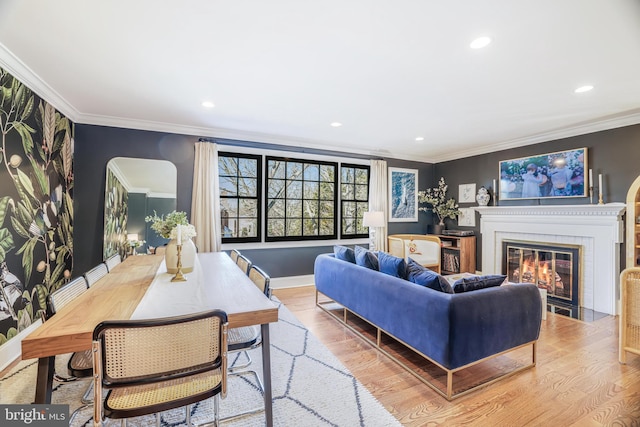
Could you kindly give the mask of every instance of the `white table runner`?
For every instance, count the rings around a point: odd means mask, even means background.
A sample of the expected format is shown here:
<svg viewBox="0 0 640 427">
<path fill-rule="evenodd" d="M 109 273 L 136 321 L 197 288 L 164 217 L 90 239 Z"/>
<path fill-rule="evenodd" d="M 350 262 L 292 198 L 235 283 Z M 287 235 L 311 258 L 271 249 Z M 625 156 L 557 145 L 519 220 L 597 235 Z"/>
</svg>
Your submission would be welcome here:
<svg viewBox="0 0 640 427">
<path fill-rule="evenodd" d="M 170 282 L 175 275 L 167 272 L 165 261 L 163 260 L 159 267 L 155 277 L 130 319 L 144 319 L 175 316 L 195 313 L 209 309 L 205 289 L 205 283 L 203 279 L 202 268 L 196 255 L 193 272 L 184 275 L 187 280 L 182 282 Z"/>
</svg>

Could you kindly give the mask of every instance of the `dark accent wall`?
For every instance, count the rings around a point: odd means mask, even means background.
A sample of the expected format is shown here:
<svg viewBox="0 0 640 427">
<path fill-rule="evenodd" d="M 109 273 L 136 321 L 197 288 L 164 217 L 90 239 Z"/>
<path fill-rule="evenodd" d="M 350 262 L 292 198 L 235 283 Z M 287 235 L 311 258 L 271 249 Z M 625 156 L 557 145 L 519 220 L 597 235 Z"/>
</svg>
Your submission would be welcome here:
<svg viewBox="0 0 640 427">
<path fill-rule="evenodd" d="M 491 187 L 493 179 L 499 180 L 499 161 L 584 147 L 588 148 L 588 166 L 584 169 L 592 168 L 596 187 L 598 174 L 603 174 L 605 203 L 616 202 L 626 202 L 627 193 L 632 183 L 640 174 L 640 125 L 635 125 L 567 138 L 451 161 L 435 164 L 435 177 L 445 176 L 450 191 L 456 189 L 453 195 L 457 198 L 458 184 L 476 183 L 477 189 L 482 186 Z M 554 205 L 589 204 L 589 197 L 580 198 L 563 198 L 497 201 L 499 205 Z M 481 269 L 482 263 L 480 224 L 480 216 L 476 212 L 476 227 L 473 228 L 477 237 L 477 268 Z M 621 264 L 625 264 L 624 245 L 622 246 Z M 474 203 L 461 205 L 461 207 L 478 206 Z M 594 202 L 597 202 L 597 192 L 594 192 Z M 448 228 L 458 228 L 453 222 Z"/>
<path fill-rule="evenodd" d="M 75 148 L 75 170 L 76 182 L 74 205 L 76 218 L 74 240 L 75 254 L 74 274 L 80 274 L 102 261 L 104 191 L 107 162 L 114 157 L 128 157 L 167 160 L 176 165 L 178 181 L 177 192 L 177 210 L 186 211 L 190 217 L 191 198 L 193 178 L 194 145 L 198 137 L 128 129 L 88 125 L 76 125 Z M 315 257 L 319 254 L 333 251 L 331 246 L 244 250 L 254 262 L 265 270 L 273 277 L 280 277 L 312 274 Z M 218 140 L 222 144 L 248 147 L 360 158 L 365 156 L 328 151 L 314 150 L 242 141 Z M 433 185 L 433 165 L 417 162 L 387 159 L 389 167 L 418 169 L 419 190 Z M 419 222 L 389 223 L 389 233 L 425 233 L 431 221 L 431 213 L 420 213 Z"/>
</svg>

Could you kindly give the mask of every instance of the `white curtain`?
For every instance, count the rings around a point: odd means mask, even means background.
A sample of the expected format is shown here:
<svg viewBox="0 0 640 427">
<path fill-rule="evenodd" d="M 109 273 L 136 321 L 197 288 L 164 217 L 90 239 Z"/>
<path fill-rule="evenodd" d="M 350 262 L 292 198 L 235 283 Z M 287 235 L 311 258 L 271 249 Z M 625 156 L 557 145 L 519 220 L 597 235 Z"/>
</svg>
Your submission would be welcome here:
<svg viewBox="0 0 640 427">
<path fill-rule="evenodd" d="M 369 197 L 369 211 L 380 211 L 384 213 L 385 223 L 384 227 L 376 229 L 374 245 L 376 249 L 386 251 L 387 247 L 388 204 L 387 187 L 387 162 L 384 160 L 371 160 L 371 173 Z"/>
<path fill-rule="evenodd" d="M 197 142 L 195 146 L 195 154 L 191 213 L 191 222 L 195 226 L 197 234 L 195 244 L 200 252 L 210 252 L 221 251 L 221 230 L 218 177 L 218 151 L 216 143 L 204 142 Z"/>
</svg>

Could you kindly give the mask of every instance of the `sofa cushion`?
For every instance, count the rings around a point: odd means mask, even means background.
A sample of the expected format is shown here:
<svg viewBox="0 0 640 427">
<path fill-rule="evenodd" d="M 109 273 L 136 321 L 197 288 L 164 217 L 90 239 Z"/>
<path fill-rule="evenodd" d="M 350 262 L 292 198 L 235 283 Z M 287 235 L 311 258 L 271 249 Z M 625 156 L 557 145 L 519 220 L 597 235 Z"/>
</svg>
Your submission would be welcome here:
<svg viewBox="0 0 640 427">
<path fill-rule="evenodd" d="M 354 247 L 356 264 L 374 270 L 379 270 L 379 264 L 377 256 L 372 252 L 360 246 L 357 245 Z"/>
<path fill-rule="evenodd" d="M 499 286 L 505 281 L 507 275 L 486 275 L 482 276 L 470 277 L 460 279 L 453 283 L 453 289 L 455 293 L 461 293 L 490 287 Z"/>
<path fill-rule="evenodd" d="M 410 257 L 407 264 L 407 280 L 419 285 L 427 287 L 439 291 L 450 294 L 454 293 L 452 288 L 448 281 L 441 275 L 421 265 Z"/>
<path fill-rule="evenodd" d="M 382 251 L 378 251 L 379 271 L 392 276 L 397 277 L 404 279 L 406 278 L 406 264 L 405 259 L 394 256 Z"/>
<path fill-rule="evenodd" d="M 334 245 L 334 254 L 336 258 L 345 261 L 349 262 L 354 263 L 356 262 L 355 257 L 355 253 L 353 249 L 343 246 L 338 245 Z"/>
</svg>

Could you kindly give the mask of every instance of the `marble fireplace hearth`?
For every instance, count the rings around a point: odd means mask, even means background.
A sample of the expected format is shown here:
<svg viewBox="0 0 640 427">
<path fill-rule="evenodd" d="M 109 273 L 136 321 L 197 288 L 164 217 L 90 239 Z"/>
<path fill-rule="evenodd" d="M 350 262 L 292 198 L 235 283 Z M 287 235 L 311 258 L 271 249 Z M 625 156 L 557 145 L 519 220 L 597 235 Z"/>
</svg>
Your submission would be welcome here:
<svg viewBox="0 0 640 427">
<path fill-rule="evenodd" d="M 572 245 L 580 247 L 580 282 L 579 299 L 581 307 L 615 316 L 618 312 L 620 261 L 621 245 L 624 237 L 622 217 L 627 206 L 623 203 L 611 203 L 603 205 L 555 205 L 474 207 L 481 214 L 482 256 L 482 274 L 501 274 L 503 263 L 503 240 Z"/>
</svg>

